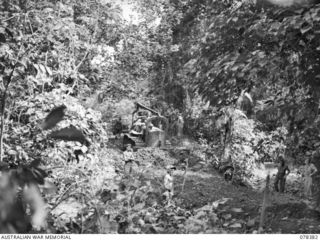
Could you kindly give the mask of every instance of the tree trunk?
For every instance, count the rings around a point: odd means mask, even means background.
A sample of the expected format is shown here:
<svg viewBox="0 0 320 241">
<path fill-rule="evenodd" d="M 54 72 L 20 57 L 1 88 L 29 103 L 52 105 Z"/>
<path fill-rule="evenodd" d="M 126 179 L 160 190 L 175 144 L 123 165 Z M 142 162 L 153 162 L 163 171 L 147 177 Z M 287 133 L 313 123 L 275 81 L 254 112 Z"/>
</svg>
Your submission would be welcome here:
<svg viewBox="0 0 320 241">
<path fill-rule="evenodd" d="M 259 227 L 259 233 L 261 233 L 263 229 L 265 220 L 266 213 L 266 209 L 268 201 L 269 195 L 269 186 L 270 180 L 270 176 L 268 173 L 266 180 L 266 184 L 264 192 L 263 200 L 261 210 L 260 222 Z"/>
<path fill-rule="evenodd" d="M 3 135 L 4 131 L 5 117 L 5 109 L 7 93 L 7 89 L 5 89 L 2 98 L 1 114 L 1 118 L 0 135 L 0 163 L 4 162 L 3 161 Z"/>
</svg>

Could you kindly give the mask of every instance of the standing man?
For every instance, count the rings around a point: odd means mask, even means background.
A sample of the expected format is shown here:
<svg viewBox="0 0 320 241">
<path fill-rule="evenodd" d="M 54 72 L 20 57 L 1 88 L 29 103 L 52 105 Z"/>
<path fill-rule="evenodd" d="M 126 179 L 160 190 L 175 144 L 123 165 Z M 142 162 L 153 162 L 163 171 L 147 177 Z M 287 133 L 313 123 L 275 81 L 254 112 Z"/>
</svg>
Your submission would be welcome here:
<svg viewBox="0 0 320 241">
<path fill-rule="evenodd" d="M 280 161 L 278 168 L 278 172 L 277 172 L 275 180 L 274 185 L 276 191 L 279 192 L 279 183 L 280 185 L 280 192 L 283 193 L 285 189 L 285 186 L 286 178 L 289 174 L 290 173 L 290 169 L 288 167 L 285 163 L 285 161 L 283 157 L 279 157 Z"/>
<path fill-rule="evenodd" d="M 182 116 L 180 115 L 179 114 L 177 121 L 177 134 L 178 138 L 181 138 L 183 133 L 184 121 Z"/>
<path fill-rule="evenodd" d="M 169 202 L 172 198 L 173 194 L 173 168 L 172 166 L 168 166 L 167 168 L 167 172 L 164 178 L 164 185 L 166 192 L 165 190 L 165 195 L 166 195 Z"/>
<path fill-rule="evenodd" d="M 125 171 L 129 173 L 133 172 L 132 171 L 132 168 L 134 160 L 134 155 L 133 150 L 131 146 L 131 144 L 128 144 L 125 151 L 123 153 L 123 157 L 125 164 L 124 162 Z"/>
<path fill-rule="evenodd" d="M 313 163 L 311 163 L 311 161 L 308 157 L 305 162 L 306 165 L 305 166 L 304 173 L 305 177 L 304 186 L 305 196 L 308 198 L 312 197 L 312 182 L 313 182 L 312 178 L 318 170 L 317 169 Z"/>
</svg>

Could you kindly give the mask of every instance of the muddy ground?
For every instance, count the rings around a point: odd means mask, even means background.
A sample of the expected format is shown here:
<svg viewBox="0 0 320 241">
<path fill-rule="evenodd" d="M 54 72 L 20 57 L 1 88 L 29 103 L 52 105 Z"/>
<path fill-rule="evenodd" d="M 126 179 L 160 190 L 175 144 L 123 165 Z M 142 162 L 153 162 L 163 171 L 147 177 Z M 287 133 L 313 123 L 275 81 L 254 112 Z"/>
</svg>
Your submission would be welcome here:
<svg viewBox="0 0 320 241">
<path fill-rule="evenodd" d="M 212 168 L 206 168 L 206 170 L 199 170 L 193 171 L 191 167 L 191 170 L 187 172 L 185 176 L 183 171 L 175 171 L 175 184 L 176 196 L 179 201 L 181 206 L 187 209 L 193 210 L 201 207 L 223 198 L 231 198 L 221 209 L 221 216 L 224 222 L 223 226 L 227 228 L 235 223 L 242 223 L 241 228 L 236 231 L 238 233 L 249 233 L 256 232 L 259 226 L 262 202 L 263 202 L 263 190 L 255 190 L 250 187 L 238 186 L 224 180 L 221 174 Z M 275 192 L 271 190 L 268 199 L 265 219 L 264 232 L 269 233 L 320 233 L 320 212 L 310 205 L 310 202 L 288 192 L 281 194 Z M 183 192 L 181 192 L 184 177 L 186 178 Z"/>
</svg>

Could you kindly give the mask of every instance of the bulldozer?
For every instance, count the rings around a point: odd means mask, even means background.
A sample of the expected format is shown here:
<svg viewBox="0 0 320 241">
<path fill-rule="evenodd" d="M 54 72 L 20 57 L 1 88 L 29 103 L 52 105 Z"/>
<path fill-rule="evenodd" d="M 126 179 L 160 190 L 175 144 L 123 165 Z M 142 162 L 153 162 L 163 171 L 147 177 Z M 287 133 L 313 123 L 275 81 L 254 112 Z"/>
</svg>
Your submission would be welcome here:
<svg viewBox="0 0 320 241">
<path fill-rule="evenodd" d="M 125 130 L 122 131 L 122 138 L 123 150 L 129 145 L 135 150 L 146 147 L 158 147 L 163 149 L 167 148 L 170 144 L 167 138 L 167 133 L 169 124 L 168 119 L 163 116 L 158 112 L 143 105 L 137 102 L 135 102 L 136 107 L 132 115 L 131 126 Z"/>
</svg>

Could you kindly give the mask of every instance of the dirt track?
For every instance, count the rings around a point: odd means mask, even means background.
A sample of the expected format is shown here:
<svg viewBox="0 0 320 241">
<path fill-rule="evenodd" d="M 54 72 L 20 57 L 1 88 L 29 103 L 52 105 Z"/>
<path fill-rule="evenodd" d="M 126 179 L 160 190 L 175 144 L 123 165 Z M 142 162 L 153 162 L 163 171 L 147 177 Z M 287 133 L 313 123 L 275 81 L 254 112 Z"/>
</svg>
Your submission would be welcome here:
<svg viewBox="0 0 320 241">
<path fill-rule="evenodd" d="M 240 233 L 250 233 L 258 229 L 260 217 L 260 208 L 262 204 L 263 194 L 248 187 L 236 186 L 225 181 L 220 174 L 213 170 L 206 172 L 199 171 L 195 172 L 191 171 L 186 174 L 186 179 L 183 193 L 181 193 L 181 187 L 183 180 L 183 172 L 178 170 L 175 174 L 176 183 L 175 188 L 180 205 L 188 209 L 196 209 L 220 199 L 225 198 L 232 198 L 223 207 L 221 211 L 221 217 L 231 217 L 224 219 L 226 224 L 234 222 L 239 222 L 243 224 L 243 228 L 237 231 Z M 265 232 L 270 233 L 320 233 L 320 212 L 312 209 L 301 200 L 287 193 L 282 194 L 271 192 L 268 203 L 268 207 L 266 213 Z M 239 212 L 232 212 L 233 209 Z"/>
</svg>

